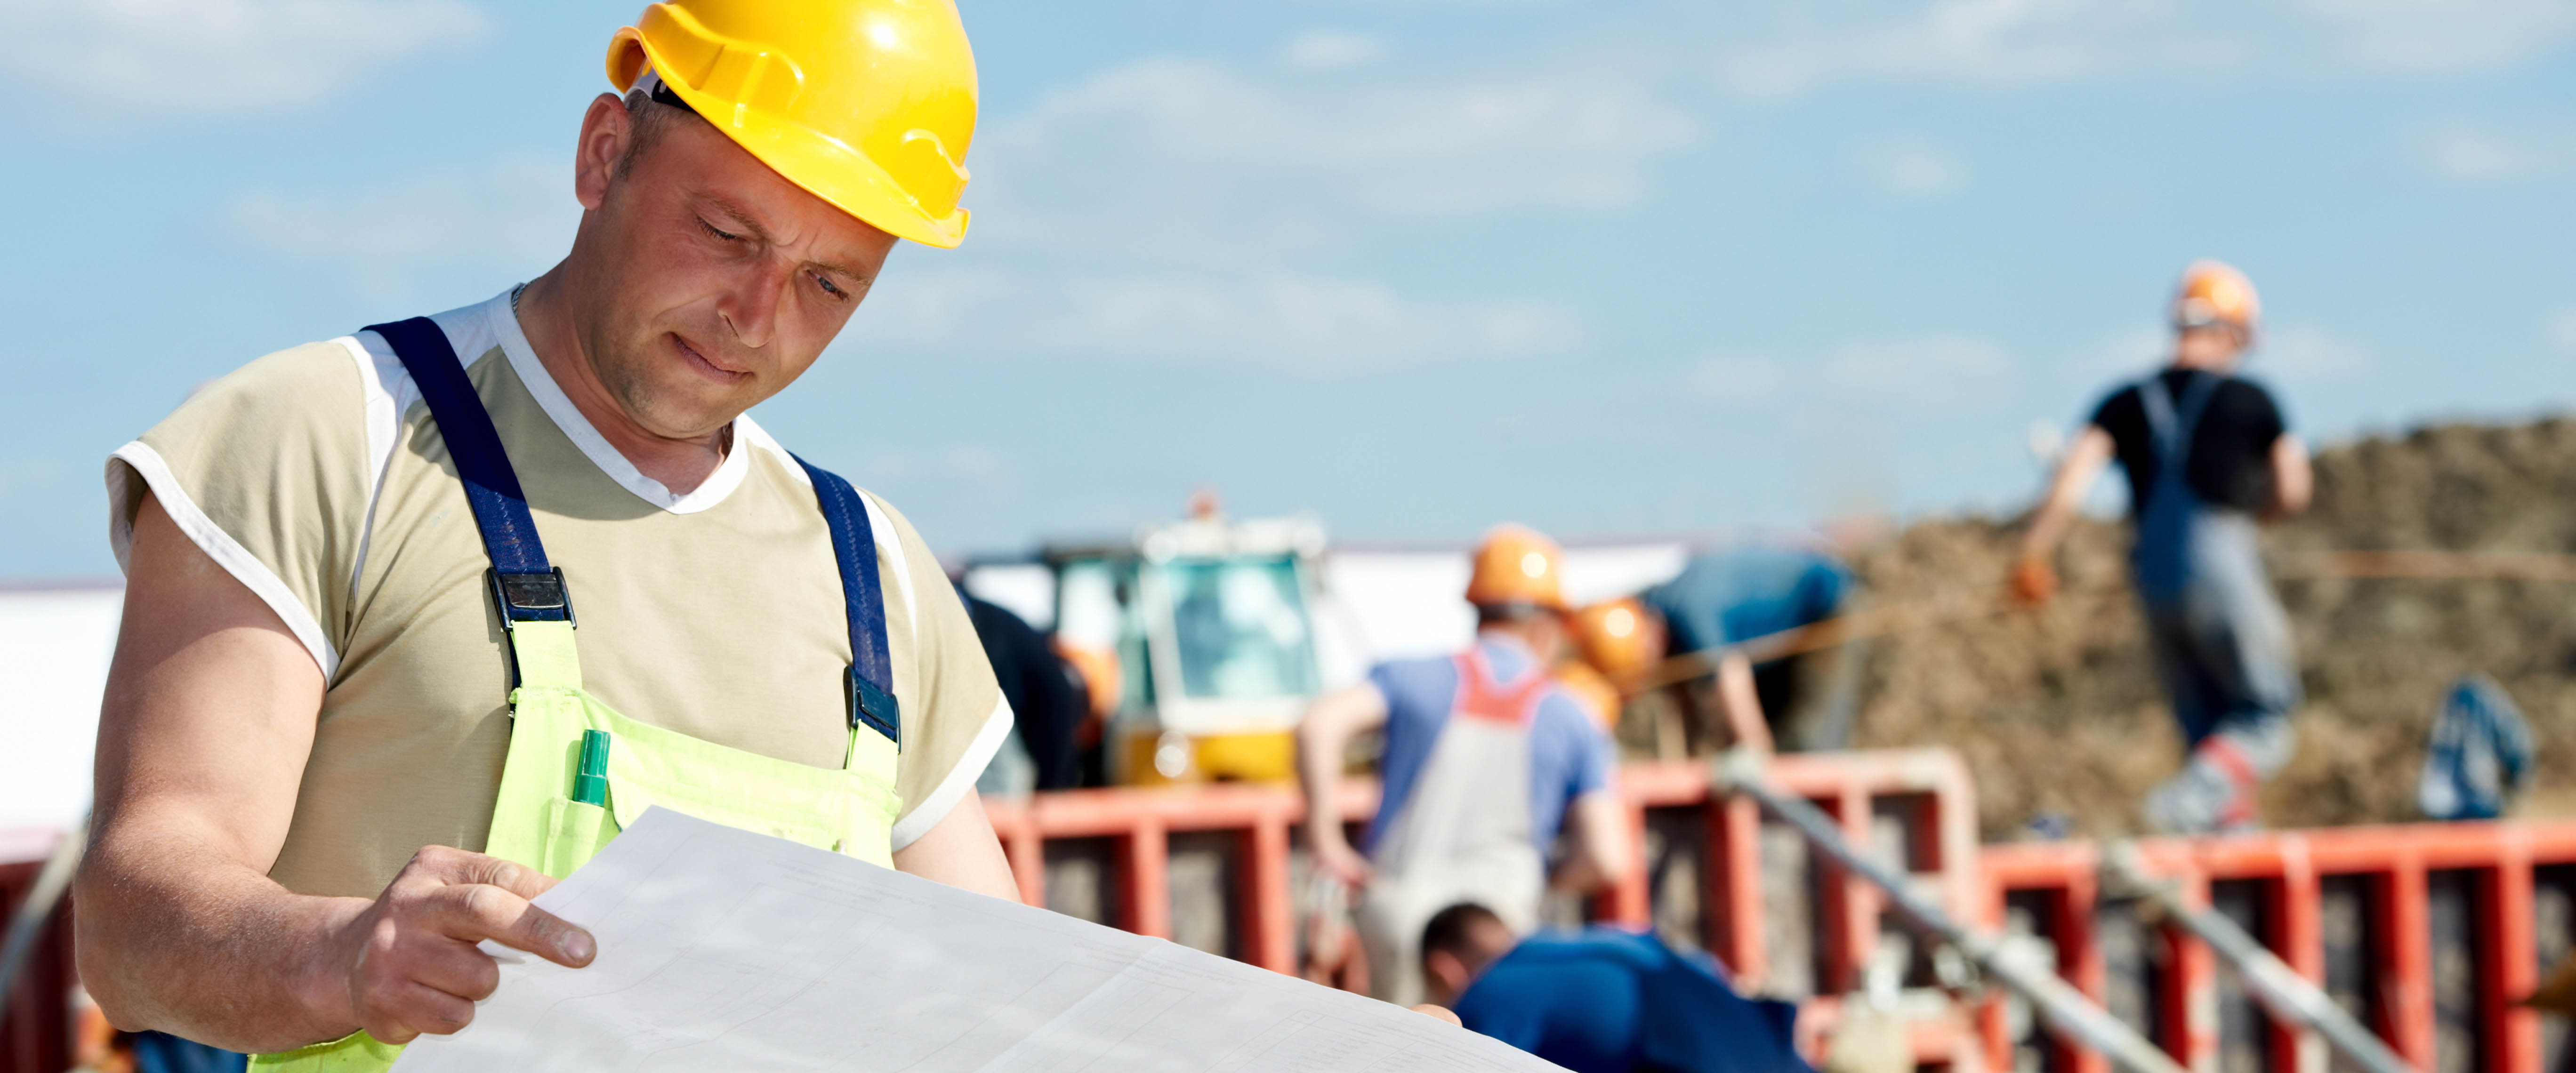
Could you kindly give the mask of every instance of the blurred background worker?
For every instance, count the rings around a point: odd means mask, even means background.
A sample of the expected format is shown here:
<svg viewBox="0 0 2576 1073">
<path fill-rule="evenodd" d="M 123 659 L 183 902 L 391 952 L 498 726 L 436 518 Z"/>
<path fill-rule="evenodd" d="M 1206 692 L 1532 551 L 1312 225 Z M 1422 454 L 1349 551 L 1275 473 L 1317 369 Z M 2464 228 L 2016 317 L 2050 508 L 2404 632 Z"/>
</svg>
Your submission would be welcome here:
<svg viewBox="0 0 2576 1073">
<path fill-rule="evenodd" d="M 1431 1002 L 1451 1008 L 1465 1027 L 1579 1073 L 1812 1073 L 1794 1049 L 1795 1004 L 1745 998 L 1735 992 L 1706 953 L 1677 953 L 1654 936 L 1608 928 L 1518 938 L 1492 911 L 1471 902 L 1448 906 L 1431 918 L 1421 934 L 1421 965 Z"/>
<path fill-rule="evenodd" d="M 976 783 L 979 794 L 988 797 L 1023 797 L 1035 790 L 1071 789 L 1081 785 L 1082 769 L 1078 733 L 1089 714 L 1090 698 L 1082 680 L 1041 633 L 1008 609 L 973 595 L 958 583 L 957 591 L 1012 713 L 1012 731 Z"/>
<path fill-rule="evenodd" d="M 2229 265 L 2205 260 L 2187 268 L 2173 303 L 2174 351 L 2169 367 L 2115 393 L 2101 403 L 2063 458 L 2028 528 L 2011 581 L 2012 595 L 2028 606 L 2046 603 L 2058 587 L 2050 557 L 2094 480 L 2115 454 L 2129 480 L 2134 537 L 2132 574 L 2146 619 L 2157 672 L 2190 751 L 2184 771 L 2152 791 L 2144 807 L 2148 821 L 2167 831 L 2197 833 L 2251 826 L 2259 782 L 2285 765 L 2295 746 L 2289 715 L 2303 699 L 2288 623 L 2261 563 L 2257 522 L 2304 510 L 2312 484 L 2308 455 L 2265 388 L 2233 374 L 2256 339 L 2260 304 L 2249 280 Z"/>
<path fill-rule="evenodd" d="M 1361 684 L 1322 696 L 1306 711 L 1297 732 L 1298 770 L 1307 806 L 1306 834 L 1318 869 L 1362 891 L 1356 921 L 1376 997 L 1406 1005 L 1422 1001 L 1416 945 L 1425 923 L 1443 907 L 1465 900 L 1489 905 L 1515 933 L 1534 928 L 1550 879 L 1546 855 L 1562 828 L 1570 829 L 1569 854 L 1555 868 L 1554 887 L 1568 893 L 1594 889 L 1622 871 L 1630 838 L 1611 784 L 1612 746 L 1588 709 L 1548 674 L 1565 645 L 1562 555 L 1553 541 L 1521 526 L 1500 526 L 1476 551 L 1466 598 L 1476 609 L 1480 629 L 1472 647 L 1456 655 L 1380 663 Z M 1332 800 L 1352 738 L 1383 728 L 1382 795 L 1362 856 L 1348 843 Z"/>
<path fill-rule="evenodd" d="M 1669 657 L 1719 652 L 1728 646 L 1810 625 L 1840 613 L 1853 586 L 1853 574 L 1833 552 L 1817 546 L 1747 545 L 1693 556 L 1678 575 L 1633 597 L 1587 606 L 1574 616 L 1575 639 L 1585 661 L 1613 682 L 1632 691 Z M 1810 678 L 1802 656 L 1755 663 L 1740 653 L 1723 652 L 1705 686 L 1684 691 L 1698 717 L 1684 720 L 1685 753 L 1706 753 L 1720 746 L 1714 730 L 1723 725 L 1732 743 L 1762 750 L 1812 751 L 1842 748 L 1852 724 L 1850 697 L 1810 705 L 1800 693 L 1802 679 Z"/>
</svg>

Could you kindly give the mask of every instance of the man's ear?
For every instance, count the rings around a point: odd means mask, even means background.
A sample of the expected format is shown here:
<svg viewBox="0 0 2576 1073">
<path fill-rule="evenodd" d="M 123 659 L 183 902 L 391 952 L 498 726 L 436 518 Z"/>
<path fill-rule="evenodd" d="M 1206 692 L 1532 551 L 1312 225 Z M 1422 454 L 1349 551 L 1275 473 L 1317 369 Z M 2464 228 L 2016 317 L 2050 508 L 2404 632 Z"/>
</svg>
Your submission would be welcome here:
<svg viewBox="0 0 2576 1073">
<path fill-rule="evenodd" d="M 603 93 L 593 100 L 583 118 L 576 150 L 575 171 L 575 198 L 587 211 L 600 208 L 615 171 L 624 158 L 634 133 L 632 117 L 628 114 L 623 100 L 616 95 Z"/>
</svg>

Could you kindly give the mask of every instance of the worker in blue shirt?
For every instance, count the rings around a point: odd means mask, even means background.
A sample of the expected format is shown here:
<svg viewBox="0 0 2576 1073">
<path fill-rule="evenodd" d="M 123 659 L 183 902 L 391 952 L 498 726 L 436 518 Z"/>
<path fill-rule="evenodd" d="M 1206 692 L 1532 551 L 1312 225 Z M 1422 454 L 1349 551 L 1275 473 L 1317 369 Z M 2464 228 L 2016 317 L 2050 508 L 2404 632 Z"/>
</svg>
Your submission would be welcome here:
<svg viewBox="0 0 2576 1073">
<path fill-rule="evenodd" d="M 1442 909 L 1426 926 L 1421 940 L 1422 970 L 1433 1002 L 1451 1007 L 1465 1027 L 1578 1073 L 1814 1073 L 1792 1047 L 1795 1007 L 1787 1002 L 1746 999 L 1736 994 L 1707 955 L 1676 952 L 1651 935 L 1600 927 L 1574 933 L 1545 933 L 1518 940 L 1494 913 L 1470 902 Z"/>
<path fill-rule="evenodd" d="M 1375 997 L 1407 1006 L 1422 1001 L 1415 942 L 1433 913 L 1460 900 L 1489 905 L 1512 929 L 1534 928 L 1547 891 L 1581 895 L 1624 872 L 1634 838 L 1612 782 L 1613 748 L 1588 709 L 1549 673 L 1564 647 L 1561 549 L 1549 538 L 1521 526 L 1500 526 L 1475 552 L 1465 599 L 1478 613 L 1475 643 L 1455 655 L 1390 661 L 1374 667 L 1365 681 L 1320 697 L 1307 710 L 1297 731 L 1299 774 L 1307 805 L 1305 835 L 1318 872 L 1360 892 L 1354 919 Z M 1380 806 L 1360 846 L 1349 844 L 1336 801 L 1348 744 L 1371 730 L 1382 734 Z M 1565 853 L 1551 861 L 1561 831 L 1568 834 Z"/>
<path fill-rule="evenodd" d="M 1694 555 L 1676 577 L 1633 596 L 1584 607 L 1572 617 L 1576 645 L 1584 660 L 1615 684 L 1630 689 L 1669 657 L 1703 653 L 1715 661 L 1705 689 L 1688 690 L 1685 696 L 1706 714 L 1686 727 L 1688 753 L 1703 754 L 1730 743 L 1763 752 L 1829 750 L 1844 747 L 1851 722 L 1851 696 L 1828 694 L 1823 704 L 1808 704 L 1799 693 L 1800 679 L 1809 676 L 1799 657 L 1769 659 L 1757 664 L 1727 646 L 1808 626 L 1840 614 L 1856 583 L 1851 570 L 1823 545 L 1749 544 Z"/>
</svg>

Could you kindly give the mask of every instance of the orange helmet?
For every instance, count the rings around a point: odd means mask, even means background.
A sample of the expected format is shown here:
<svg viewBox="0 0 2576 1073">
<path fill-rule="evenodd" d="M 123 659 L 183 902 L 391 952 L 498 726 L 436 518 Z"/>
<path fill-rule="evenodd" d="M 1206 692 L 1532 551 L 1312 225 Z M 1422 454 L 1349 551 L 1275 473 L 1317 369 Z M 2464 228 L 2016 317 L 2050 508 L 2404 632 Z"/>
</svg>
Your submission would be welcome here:
<svg viewBox="0 0 2576 1073">
<path fill-rule="evenodd" d="M 1655 648 L 1646 609 L 1636 597 L 1629 597 L 1589 605 L 1576 611 L 1573 617 L 1574 640 L 1584 660 L 1614 681 L 1630 681 L 1662 656 Z"/>
<path fill-rule="evenodd" d="M 1506 524 L 1490 530 L 1474 554 L 1472 573 L 1464 598 L 1479 608 L 1525 604 L 1562 612 L 1568 609 L 1561 590 L 1562 553 L 1555 541 L 1522 525 Z"/>
<path fill-rule="evenodd" d="M 1605 732 L 1615 731 L 1623 707 L 1621 693 L 1611 682 L 1583 661 L 1575 660 L 1558 665 L 1553 672 L 1557 682 L 1582 703 Z"/>
<path fill-rule="evenodd" d="M 2222 324 L 2250 333 L 2256 328 L 2259 318 L 2259 300 L 2251 283 L 2241 272 L 2229 265 L 2215 260 L 2200 260 L 2187 267 L 2178 287 L 2172 310 L 2174 325 L 2180 329 L 2204 328 Z"/>
</svg>

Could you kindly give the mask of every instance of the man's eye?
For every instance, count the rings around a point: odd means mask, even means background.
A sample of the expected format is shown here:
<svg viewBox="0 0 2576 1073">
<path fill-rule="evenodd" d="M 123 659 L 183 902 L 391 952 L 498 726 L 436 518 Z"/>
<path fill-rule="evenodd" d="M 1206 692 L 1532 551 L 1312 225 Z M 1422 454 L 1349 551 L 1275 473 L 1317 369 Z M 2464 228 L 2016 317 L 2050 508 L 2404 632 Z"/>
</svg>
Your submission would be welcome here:
<svg viewBox="0 0 2576 1073">
<path fill-rule="evenodd" d="M 729 242 L 737 240 L 740 236 L 720 230 L 701 218 L 698 222 L 707 233 L 720 240 Z"/>
<path fill-rule="evenodd" d="M 846 291 L 831 279 L 818 273 L 813 276 L 819 285 L 826 293 L 837 297 L 845 295 Z"/>
</svg>

